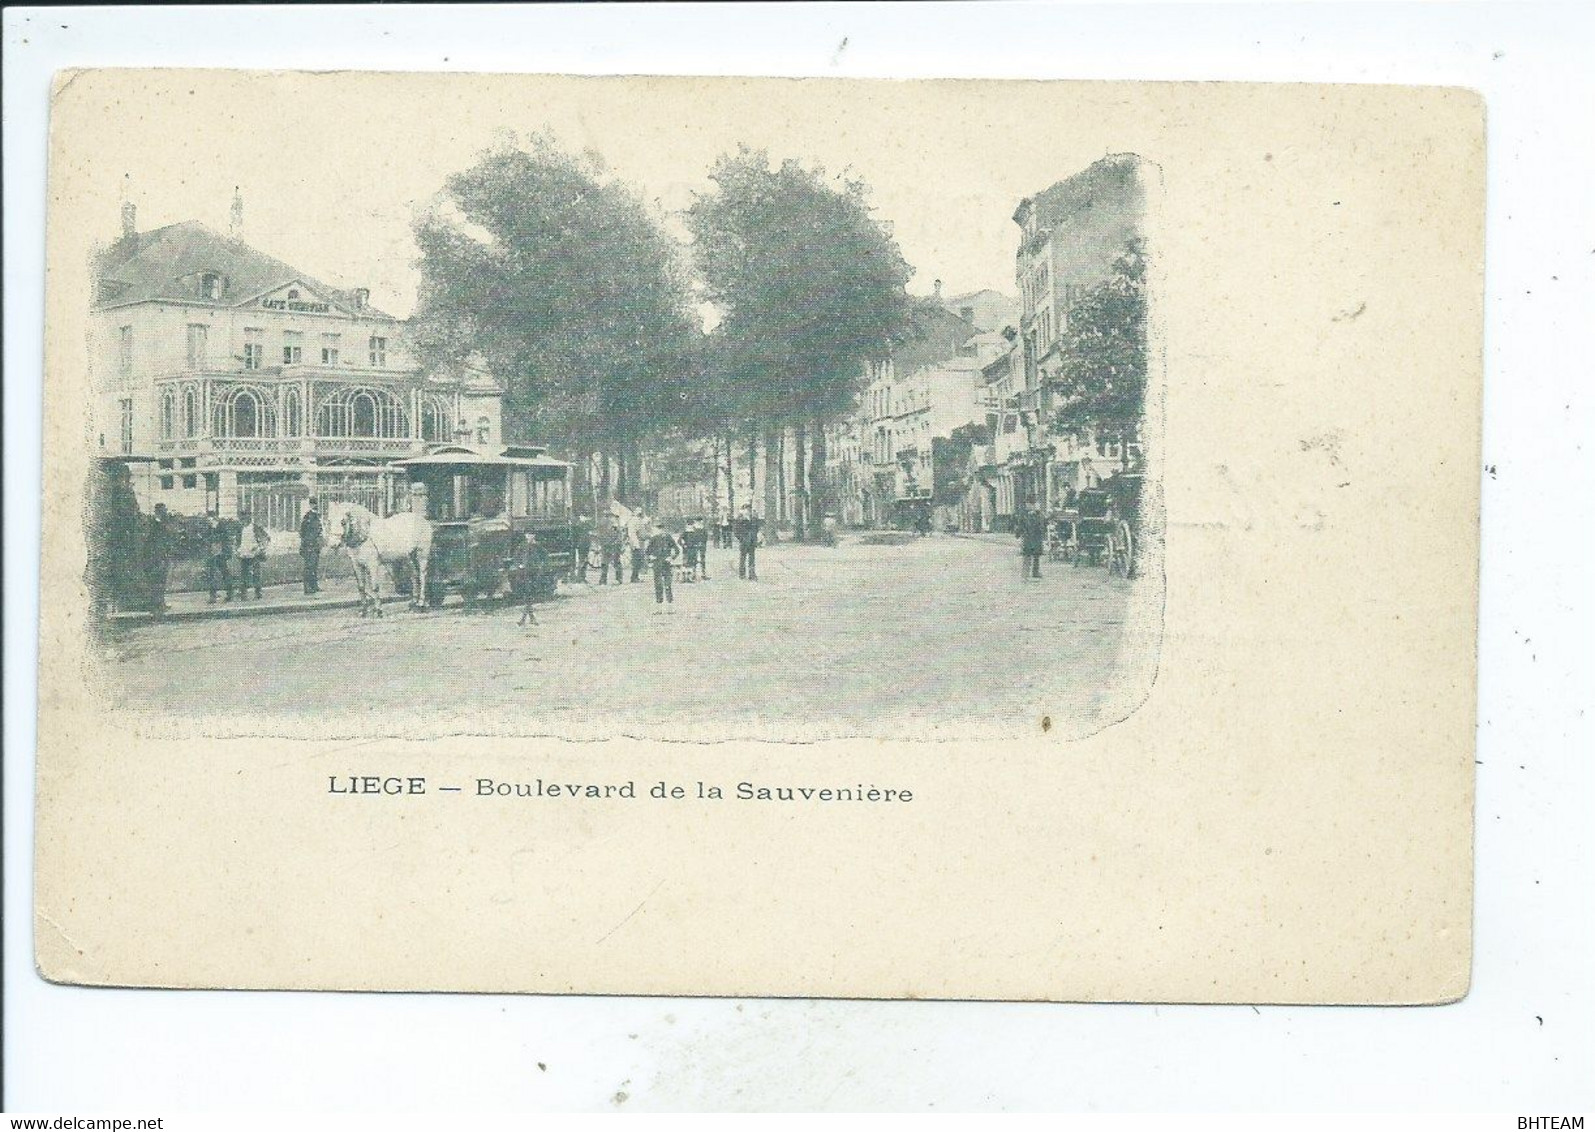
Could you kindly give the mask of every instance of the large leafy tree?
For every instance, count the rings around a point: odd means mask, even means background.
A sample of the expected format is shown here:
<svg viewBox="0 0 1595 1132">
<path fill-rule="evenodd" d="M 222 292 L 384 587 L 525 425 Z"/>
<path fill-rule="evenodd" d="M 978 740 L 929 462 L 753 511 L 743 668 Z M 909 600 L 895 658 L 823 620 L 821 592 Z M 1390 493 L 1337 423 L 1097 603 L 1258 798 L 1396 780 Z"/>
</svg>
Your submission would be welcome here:
<svg viewBox="0 0 1595 1132">
<path fill-rule="evenodd" d="M 438 199 L 415 223 L 422 283 L 415 322 L 417 346 L 426 362 L 444 369 L 480 364 L 507 384 L 506 425 L 516 435 L 548 438 L 582 460 L 593 451 L 603 454 L 606 481 L 612 455 L 624 479 L 642 440 L 702 414 L 702 337 L 680 253 L 633 190 L 608 176 L 594 156 L 568 154 L 546 136 L 534 136 L 524 145 L 500 144 L 448 179 Z"/>
<path fill-rule="evenodd" d="M 755 423 L 765 429 L 767 462 L 776 458 L 774 442 L 790 425 L 797 437 L 798 487 L 817 514 L 824 492 L 823 482 L 803 483 L 823 477 L 823 423 L 853 408 L 864 364 L 904 332 L 911 307 L 904 287 L 912 273 L 888 230 L 874 218 L 863 181 L 834 177 L 790 159 L 774 166 L 767 152 L 744 147 L 719 159 L 710 173 L 712 188 L 696 197 L 686 216 L 697 267 L 721 319 L 712 336 L 713 381 L 723 419 Z M 811 434 L 815 443 L 813 468 L 806 468 L 805 438 Z"/>
<path fill-rule="evenodd" d="M 1061 365 L 1054 385 L 1060 395 L 1059 423 L 1066 427 L 1078 428 L 1092 425 L 1120 435 L 1133 435 L 1143 415 L 1147 375 L 1147 355 L 1144 245 L 1140 239 L 1130 241 L 1115 262 L 1110 278 L 1088 290 L 1070 311 L 1067 330 L 1061 335 Z"/>
</svg>

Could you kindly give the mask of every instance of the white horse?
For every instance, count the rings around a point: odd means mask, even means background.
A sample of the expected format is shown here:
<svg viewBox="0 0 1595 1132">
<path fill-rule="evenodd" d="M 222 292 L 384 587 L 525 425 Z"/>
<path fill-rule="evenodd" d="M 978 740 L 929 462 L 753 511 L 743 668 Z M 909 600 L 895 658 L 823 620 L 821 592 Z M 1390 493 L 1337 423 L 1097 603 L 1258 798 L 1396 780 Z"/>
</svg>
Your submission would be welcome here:
<svg viewBox="0 0 1595 1132">
<path fill-rule="evenodd" d="M 380 518 L 359 504 L 336 502 L 328 505 L 325 528 L 330 532 L 328 548 L 344 547 L 349 554 L 361 600 L 361 613 L 364 617 L 374 610 L 377 616 L 382 616 L 381 591 L 383 568 L 404 560 L 410 567 L 412 583 L 412 608 L 424 608 L 433 528 L 425 517 L 424 489 L 412 495 L 412 510 Z"/>
</svg>

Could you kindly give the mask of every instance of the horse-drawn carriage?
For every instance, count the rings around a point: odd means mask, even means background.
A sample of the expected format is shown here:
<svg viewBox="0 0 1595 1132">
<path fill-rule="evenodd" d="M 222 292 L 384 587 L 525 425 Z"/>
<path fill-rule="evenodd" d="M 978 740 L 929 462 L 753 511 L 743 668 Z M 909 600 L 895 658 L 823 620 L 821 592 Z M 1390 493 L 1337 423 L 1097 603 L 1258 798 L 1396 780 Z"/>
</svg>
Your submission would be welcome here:
<svg viewBox="0 0 1595 1132">
<path fill-rule="evenodd" d="M 570 487 L 571 465 L 548 456 L 543 448 L 520 446 L 492 449 L 462 445 L 443 445 L 422 456 L 394 463 L 409 476 L 409 508 L 380 519 L 360 505 L 340 501 L 327 507 L 328 546 L 347 548 L 362 597 L 362 613 L 381 613 L 380 593 L 386 567 L 392 567 L 396 589 L 411 595 L 412 605 L 441 606 L 449 593 L 459 593 L 468 604 L 506 594 L 523 601 L 549 597 L 572 567 L 575 544 Z"/>
<path fill-rule="evenodd" d="M 1071 562 L 1077 565 L 1104 565 L 1111 572 L 1124 577 L 1133 576 L 1136 564 L 1136 534 L 1143 476 L 1138 473 L 1118 473 L 1097 487 L 1079 491 L 1072 505 L 1053 520 L 1049 543 L 1052 559 Z"/>
<path fill-rule="evenodd" d="M 426 604 L 436 608 L 450 592 L 459 592 L 468 603 L 507 594 L 519 600 L 551 598 L 561 577 L 568 576 L 573 564 L 575 543 L 570 487 L 571 465 L 548 456 L 541 447 L 513 446 L 495 451 L 463 445 L 444 445 L 422 456 L 396 463 L 409 474 L 413 501 L 425 497 L 426 518 L 431 525 L 431 542 L 424 582 Z"/>
</svg>

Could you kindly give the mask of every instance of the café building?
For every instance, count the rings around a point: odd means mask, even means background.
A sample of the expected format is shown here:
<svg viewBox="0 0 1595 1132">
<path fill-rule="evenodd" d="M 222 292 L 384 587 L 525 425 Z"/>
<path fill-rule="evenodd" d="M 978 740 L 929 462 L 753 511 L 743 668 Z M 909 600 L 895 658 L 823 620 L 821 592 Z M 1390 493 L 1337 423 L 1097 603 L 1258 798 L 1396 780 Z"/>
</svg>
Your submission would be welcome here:
<svg viewBox="0 0 1595 1132">
<path fill-rule="evenodd" d="M 98 399 L 96 427 L 99 455 L 127 457 L 143 509 L 163 501 L 174 514 L 200 514 L 212 508 L 228 518 L 246 510 L 280 530 L 293 530 L 307 498 L 357 501 L 382 514 L 400 504 L 403 476 L 389 468 L 393 461 L 421 454 L 434 442 L 501 444 L 502 387 L 488 374 L 472 370 L 446 374 L 425 372 L 407 348 L 404 322 L 372 306 L 367 288 L 341 289 L 200 223 L 185 222 L 139 233 L 133 204 L 123 204 L 121 237 L 98 254 L 91 324 L 91 372 Z M 234 200 L 235 229 L 240 228 L 241 202 Z"/>
</svg>

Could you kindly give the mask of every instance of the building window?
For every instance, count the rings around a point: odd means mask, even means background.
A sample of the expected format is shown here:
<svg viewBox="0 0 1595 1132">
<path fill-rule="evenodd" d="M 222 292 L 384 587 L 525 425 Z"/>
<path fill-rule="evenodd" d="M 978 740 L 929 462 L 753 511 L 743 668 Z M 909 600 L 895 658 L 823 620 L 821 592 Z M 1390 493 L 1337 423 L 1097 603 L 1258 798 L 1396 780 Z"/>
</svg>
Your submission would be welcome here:
<svg viewBox="0 0 1595 1132">
<path fill-rule="evenodd" d="M 403 438 L 409 436 L 410 419 L 401 399 L 390 391 L 366 388 L 345 389 L 323 401 L 316 413 L 316 431 L 318 436 L 346 438 Z"/>
<path fill-rule="evenodd" d="M 255 438 L 272 436 L 274 422 L 270 405 L 259 391 L 246 387 L 235 389 L 226 394 L 216 403 L 212 420 L 213 435 L 226 438 Z"/>
<path fill-rule="evenodd" d="M 421 428 L 423 441 L 434 443 L 447 443 L 451 438 L 450 420 L 451 416 L 447 403 L 442 398 L 430 395 L 424 397 L 421 404 Z"/>
<path fill-rule="evenodd" d="M 131 325 L 119 327 L 119 373 L 124 378 L 131 377 L 133 366 L 133 329 Z"/>
<path fill-rule="evenodd" d="M 159 436 L 163 440 L 170 440 L 174 437 L 176 422 L 176 399 L 172 390 L 168 389 L 162 392 L 160 402 Z"/>
<path fill-rule="evenodd" d="M 197 476 L 192 474 L 182 476 L 182 486 L 186 489 L 194 489 L 197 485 Z"/>
<path fill-rule="evenodd" d="M 340 334 L 322 334 L 321 362 L 322 366 L 335 366 L 339 364 L 340 352 Z"/>
<path fill-rule="evenodd" d="M 264 355 L 264 331 L 259 328 L 246 328 L 244 332 L 245 337 L 244 350 L 244 369 L 250 371 L 255 371 L 262 368 Z"/>
<path fill-rule="evenodd" d="M 187 329 L 187 365 L 190 370 L 204 369 L 207 364 L 208 352 L 208 326 L 204 324 L 190 324 Z"/>
<path fill-rule="evenodd" d="M 159 477 L 159 484 L 162 490 L 172 490 L 174 486 L 174 477 L 169 475 L 164 475 Z"/>
<path fill-rule="evenodd" d="M 200 276 L 200 283 L 199 288 L 201 297 L 213 301 L 220 299 L 222 290 L 222 276 L 216 272 L 203 272 Z"/>
<path fill-rule="evenodd" d="M 290 389 L 285 392 L 284 399 L 284 435 L 292 437 L 300 436 L 302 428 L 302 412 L 299 391 L 295 389 Z"/>
<path fill-rule="evenodd" d="M 197 432 L 197 425 L 199 417 L 197 392 L 193 387 L 185 389 L 183 397 L 183 436 L 188 437 L 194 437 Z"/>
<path fill-rule="evenodd" d="M 374 368 L 385 368 L 387 364 L 387 338 L 382 336 L 371 336 L 369 340 L 369 365 Z"/>
<path fill-rule="evenodd" d="M 126 454 L 131 454 L 133 450 L 133 402 L 131 398 L 121 398 L 119 401 L 121 453 Z"/>
<path fill-rule="evenodd" d="M 299 331 L 283 331 L 282 357 L 284 366 L 302 365 L 303 341 L 303 334 Z"/>
</svg>

